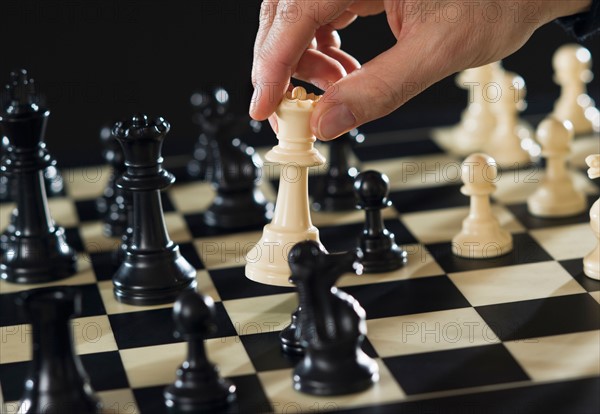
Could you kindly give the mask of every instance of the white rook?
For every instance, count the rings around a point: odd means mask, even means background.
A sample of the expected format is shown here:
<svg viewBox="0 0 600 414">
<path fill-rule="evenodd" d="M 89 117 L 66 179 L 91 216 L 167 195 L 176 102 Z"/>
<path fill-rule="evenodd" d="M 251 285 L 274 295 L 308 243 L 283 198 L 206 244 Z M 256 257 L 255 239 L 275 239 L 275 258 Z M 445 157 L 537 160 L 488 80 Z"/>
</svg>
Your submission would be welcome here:
<svg viewBox="0 0 600 414">
<path fill-rule="evenodd" d="M 325 164 L 325 159 L 314 147 L 315 138 L 310 129 L 309 122 L 314 106 L 320 97 L 306 92 L 303 87 L 296 87 L 284 97 L 276 112 L 278 124 L 278 145 L 266 154 L 265 160 L 281 165 L 280 181 L 273 220 L 264 227 L 262 237 L 246 256 L 245 274 L 249 279 L 265 284 L 292 287 L 288 280 L 291 273 L 286 256 L 294 244 L 309 239 L 320 243 L 318 230 L 311 222 L 308 193 L 308 168 Z"/>
</svg>

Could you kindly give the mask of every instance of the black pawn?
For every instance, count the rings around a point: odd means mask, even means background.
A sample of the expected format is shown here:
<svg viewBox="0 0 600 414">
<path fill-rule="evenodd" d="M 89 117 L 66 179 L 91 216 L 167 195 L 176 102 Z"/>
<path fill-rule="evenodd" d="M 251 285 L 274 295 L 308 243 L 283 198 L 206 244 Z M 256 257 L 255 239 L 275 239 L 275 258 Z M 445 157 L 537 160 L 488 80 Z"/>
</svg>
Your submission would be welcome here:
<svg viewBox="0 0 600 414">
<path fill-rule="evenodd" d="M 291 250 L 288 256 L 291 272 L 290 282 L 296 284 L 301 310 L 297 328 L 300 341 L 304 349 L 304 357 L 296 366 L 293 373 L 293 382 L 295 390 L 314 395 L 343 395 L 362 391 L 373 385 L 379 378 L 377 363 L 362 351 L 361 346 L 366 334 L 365 311 L 354 298 L 337 289 L 334 285 L 339 277 L 346 272 L 361 270 L 356 263 L 357 256 L 354 252 L 327 254 L 316 241 L 307 240 L 296 244 Z"/>
<path fill-rule="evenodd" d="M 184 338 L 188 343 L 188 354 L 186 359 L 176 372 L 177 378 L 175 383 L 165 388 L 164 392 L 165 404 L 171 413 L 206 413 L 221 412 L 232 406 L 236 399 L 236 386 L 229 381 L 220 377 L 216 366 L 209 361 L 207 357 L 204 340 L 216 332 L 214 301 L 208 296 L 204 296 L 194 291 L 183 292 L 174 304 L 173 313 L 177 338 Z"/>
<path fill-rule="evenodd" d="M 280 331 L 279 335 L 282 351 L 288 356 L 302 355 L 304 353 L 304 349 L 301 343 L 300 336 L 301 329 L 299 329 L 299 323 L 302 310 L 300 306 L 291 314 L 291 320 L 290 324 Z"/>
<path fill-rule="evenodd" d="M 387 198 L 389 194 L 389 181 L 386 175 L 376 171 L 367 171 L 359 174 L 355 179 L 354 187 L 359 201 L 357 207 L 365 211 L 366 218 L 363 232 L 360 238 L 358 249 L 362 257 L 360 261 L 363 266 L 364 273 L 378 273 L 392 271 L 401 267 L 407 261 L 407 253 L 395 243 L 394 234 L 388 231 L 385 227 L 382 215 L 382 210 L 392 205 L 391 201 Z"/>
<path fill-rule="evenodd" d="M 351 166 L 349 161 L 352 156 L 352 143 L 357 141 L 362 142 L 364 136 L 354 129 L 343 136 L 330 142 L 329 147 L 328 168 L 324 176 L 317 178 L 315 188 L 312 194 L 312 206 L 315 211 L 348 211 L 355 210 L 357 201 L 353 186 L 354 182 L 354 178 L 358 172 L 356 168 Z"/>
<path fill-rule="evenodd" d="M 19 413 L 31 413 L 62 414 L 67 413 L 90 414 L 100 413 L 102 409 L 99 399 L 95 396 L 88 377 L 74 349 L 70 319 L 81 314 L 81 298 L 80 291 L 67 287 L 37 289 L 22 292 L 17 299 L 32 324 L 33 355 L 23 397 L 20 402 Z"/>
<path fill-rule="evenodd" d="M 115 123 L 113 133 L 124 150 L 126 172 L 116 181 L 119 188 L 132 193 L 132 234 L 125 246 L 126 250 L 123 262 L 113 277 L 114 294 L 118 301 L 134 305 L 149 305 L 173 302 L 182 291 L 196 289 L 195 270 L 180 253 L 178 245 L 169 238 L 166 228 L 161 201 L 160 190 L 167 188 L 175 181 L 174 176 L 162 168 L 161 150 L 164 139 L 170 128 L 169 123 L 161 117 L 151 122 L 146 115 L 135 115 L 129 121 Z"/>
<path fill-rule="evenodd" d="M 100 134 L 100 139 L 103 146 L 103 157 L 113 170 L 101 197 L 96 200 L 97 211 L 102 215 L 104 225 L 103 228 L 104 234 L 108 237 L 122 237 L 125 233 L 128 227 L 128 222 L 127 203 L 125 191 L 117 187 L 116 182 L 119 177 L 125 172 L 124 155 L 121 147 L 112 134 L 111 128 L 107 126 L 101 129 Z"/>
<path fill-rule="evenodd" d="M 0 113 L 0 135 L 7 137 L 10 143 L 7 148 L 9 152 L 3 158 L 0 165 L 0 171 L 9 178 L 16 203 L 16 208 L 11 219 L 11 224 L 3 236 L 4 253 L 0 264 L 0 276 L 7 281 L 17 283 L 37 283 L 54 281 L 72 275 L 76 270 L 76 255 L 74 250 L 68 245 L 62 228 L 55 225 L 49 213 L 43 171 L 54 162 L 45 150 L 44 135 L 50 111 L 40 106 L 34 83 L 25 70 L 11 74 L 11 80 L 6 89 L 9 99 Z"/>
</svg>

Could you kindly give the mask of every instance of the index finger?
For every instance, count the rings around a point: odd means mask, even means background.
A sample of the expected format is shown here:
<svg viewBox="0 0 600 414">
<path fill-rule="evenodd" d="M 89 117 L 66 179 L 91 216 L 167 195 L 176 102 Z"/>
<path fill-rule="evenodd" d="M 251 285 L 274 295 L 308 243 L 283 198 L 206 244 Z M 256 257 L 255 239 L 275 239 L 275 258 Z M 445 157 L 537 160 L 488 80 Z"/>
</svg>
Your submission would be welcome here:
<svg viewBox="0 0 600 414">
<path fill-rule="evenodd" d="M 353 0 L 344 0 L 336 2 L 326 1 L 308 1 L 280 0 L 272 24 L 262 43 L 257 40 L 255 47 L 255 56 L 252 73 L 252 79 L 255 90 L 250 111 L 252 117 L 259 120 L 265 119 L 274 112 L 282 97 L 289 85 L 290 80 L 300 59 L 312 41 L 318 28 L 333 21 L 344 12 Z"/>
</svg>

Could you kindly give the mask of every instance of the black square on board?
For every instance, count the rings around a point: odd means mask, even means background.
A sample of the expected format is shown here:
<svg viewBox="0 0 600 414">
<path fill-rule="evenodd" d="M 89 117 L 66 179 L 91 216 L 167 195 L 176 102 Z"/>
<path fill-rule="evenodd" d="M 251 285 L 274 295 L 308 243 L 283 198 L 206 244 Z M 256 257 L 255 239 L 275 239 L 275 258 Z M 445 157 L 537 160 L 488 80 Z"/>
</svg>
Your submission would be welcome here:
<svg viewBox="0 0 600 414">
<path fill-rule="evenodd" d="M 256 371 L 261 372 L 265 371 L 292 368 L 301 360 L 301 357 L 294 355 L 287 355 L 281 349 L 278 330 L 273 332 L 269 332 L 247 335 L 243 335 L 239 337 Z"/>
<path fill-rule="evenodd" d="M 0 295 L 0 326 L 9 326 L 30 323 L 30 322 L 22 308 L 14 302 L 20 294 L 19 292 Z M 98 288 L 97 284 L 87 284 L 85 285 L 76 285 L 71 287 L 80 291 L 82 296 L 81 305 L 82 303 L 81 314 L 76 317 L 87 317 L 91 316 L 102 315 L 106 313 Z"/>
<path fill-rule="evenodd" d="M 528 233 L 520 233 L 518 234 L 513 234 L 513 248 L 511 252 L 502 256 L 488 258 L 486 259 L 470 259 L 457 256 L 452 253 L 452 246 L 451 242 L 438 243 L 426 245 L 428 250 L 446 273 L 450 273 L 477 270 L 539 262 L 554 260 Z M 491 245 L 491 251 L 496 251 L 496 247 Z"/>
<path fill-rule="evenodd" d="M 275 286 L 254 282 L 246 277 L 244 271 L 244 267 L 233 267 L 221 269 L 208 270 L 213 282 L 219 293 L 221 300 L 227 300 L 238 299 L 294 292 L 294 287 L 291 283 L 288 287 Z"/>
<path fill-rule="evenodd" d="M 105 251 L 107 252 L 91 253 L 89 255 L 89 260 L 91 261 L 94 272 L 97 280 L 100 281 L 112 280 L 113 275 L 114 275 L 118 268 L 118 264 L 116 260 L 116 251 Z"/>
<path fill-rule="evenodd" d="M 363 232 L 364 222 L 335 226 L 320 226 L 319 231 L 320 240 L 330 253 L 354 250 L 359 246 L 359 239 Z M 397 218 L 384 220 L 385 226 L 394 236 L 396 243 L 400 245 L 412 244 L 417 243 L 416 239 L 404 225 Z"/>
<path fill-rule="evenodd" d="M 194 246 L 191 242 L 187 243 L 180 243 L 179 246 L 180 252 L 183 256 L 196 270 L 200 270 L 205 268 L 205 267 Z"/>
<path fill-rule="evenodd" d="M 600 281 L 591 278 L 585 275 L 583 271 L 583 260 L 580 258 L 576 259 L 566 260 L 559 262 L 567 271 L 573 278 L 577 280 L 582 287 L 589 292 L 600 291 Z"/>
<path fill-rule="evenodd" d="M 17 401 L 20 400 L 23 394 L 26 380 L 29 374 L 31 365 L 30 361 L 25 361 L 21 362 L 0 364 L 0 383 L 2 387 L 2 394 L 5 402 Z"/>
<path fill-rule="evenodd" d="M 600 305 L 587 293 L 568 295 L 548 298 L 475 307 L 477 311 L 496 335 L 503 341 L 530 339 L 534 341 L 537 337 L 556 335 L 600 329 Z"/>
<path fill-rule="evenodd" d="M 161 195 L 161 199 L 163 211 L 164 213 L 176 211 L 176 210 L 168 194 L 169 193 L 164 191 L 160 193 Z"/>
<path fill-rule="evenodd" d="M 374 285 L 360 285 L 344 287 L 342 290 L 356 298 L 365 310 L 368 319 L 372 319 L 460 308 L 472 306 L 446 275 L 437 276 L 373 284 Z"/>
<path fill-rule="evenodd" d="M 386 159 L 432 154 L 440 154 L 444 151 L 432 140 L 424 137 L 421 139 L 408 142 L 404 141 L 389 143 L 378 145 L 358 145 L 354 148 L 354 152 L 361 161 L 370 161 Z"/>
<path fill-rule="evenodd" d="M 163 394 L 165 388 L 165 385 L 157 386 L 132 389 L 140 414 L 150 413 L 155 414 L 167 414 L 168 412 L 166 408 L 165 402 Z M 133 407 L 131 412 L 134 412 Z"/>
<path fill-rule="evenodd" d="M 589 208 L 598 197 L 597 195 L 587 195 L 587 208 L 579 214 L 570 217 L 550 218 L 537 217 L 529 213 L 526 203 L 515 204 L 506 206 L 510 211 L 519 221 L 524 226 L 528 229 L 539 229 L 560 226 L 585 223 L 589 223 Z"/>
<path fill-rule="evenodd" d="M 83 241 L 79 232 L 79 227 L 69 227 L 64 229 L 67 242 L 76 252 L 81 253 L 85 252 L 85 247 Z"/>
<path fill-rule="evenodd" d="M 125 388 L 129 387 L 127 376 L 120 355 L 118 351 L 105 352 L 86 354 L 80 356 L 81 361 L 90 379 L 92 387 L 96 392 L 100 391 Z"/>
<path fill-rule="evenodd" d="M 174 331 L 175 328 L 172 315 L 172 308 L 158 309 L 109 315 L 112 330 L 119 349 L 124 349 L 149 346 L 182 342 L 184 338 L 174 338 Z M 217 331 L 206 338 L 224 337 L 237 335 L 235 329 L 221 302 L 215 303 Z"/>
<path fill-rule="evenodd" d="M 382 359 L 391 373 L 408 395 L 427 393 L 518 381 L 524 381 L 529 379 L 527 375 L 516 361 L 502 344 L 488 345 L 441 351 L 407 355 Z"/>
<path fill-rule="evenodd" d="M 75 205 L 80 222 L 94 221 L 101 220 L 102 218 L 96 207 L 96 202 L 95 198 L 90 200 L 79 200 L 75 201 Z"/>
<path fill-rule="evenodd" d="M 258 378 L 254 375 L 245 375 L 228 378 L 236 387 L 236 401 L 228 410 L 218 412 L 224 414 L 255 413 L 269 413 L 274 411 L 266 395 Z M 137 403 L 140 414 L 168 414 L 165 406 L 163 393 L 166 385 L 132 389 Z"/>
<path fill-rule="evenodd" d="M 202 238 L 226 235 L 230 234 L 261 230 L 265 225 L 258 225 L 250 226 L 243 228 L 229 229 L 207 226 L 204 221 L 204 213 L 196 213 L 194 214 L 189 214 L 183 215 L 190 232 L 194 238 Z"/>
<path fill-rule="evenodd" d="M 449 184 L 447 185 L 423 187 L 411 189 L 392 191 L 389 197 L 392 201 L 394 206 L 401 214 L 413 212 L 417 212 L 429 210 L 443 209 L 468 206 L 470 202 L 469 197 L 463 195 L 460 191 L 462 184 Z"/>
</svg>

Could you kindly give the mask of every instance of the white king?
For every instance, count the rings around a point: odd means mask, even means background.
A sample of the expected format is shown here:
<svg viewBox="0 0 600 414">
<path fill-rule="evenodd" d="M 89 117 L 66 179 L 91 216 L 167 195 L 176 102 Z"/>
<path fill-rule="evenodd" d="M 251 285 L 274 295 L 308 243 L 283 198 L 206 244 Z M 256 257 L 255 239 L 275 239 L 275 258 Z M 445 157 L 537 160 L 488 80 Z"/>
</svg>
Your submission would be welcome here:
<svg viewBox="0 0 600 414">
<path fill-rule="evenodd" d="M 278 124 L 278 137 L 279 144 L 266 154 L 265 160 L 281 165 L 280 180 L 273 221 L 264 227 L 262 237 L 246 256 L 245 274 L 249 279 L 270 285 L 291 286 L 288 280 L 290 273 L 287 259 L 287 255 L 294 244 L 309 239 L 320 243 L 318 229 L 312 224 L 309 207 L 308 188 L 308 168 L 325 164 L 325 159 L 314 147 L 315 138 L 310 129 L 309 122 L 314 106 L 321 96 L 307 93 L 303 87 L 296 87 L 285 95 L 276 112 Z"/>
</svg>

